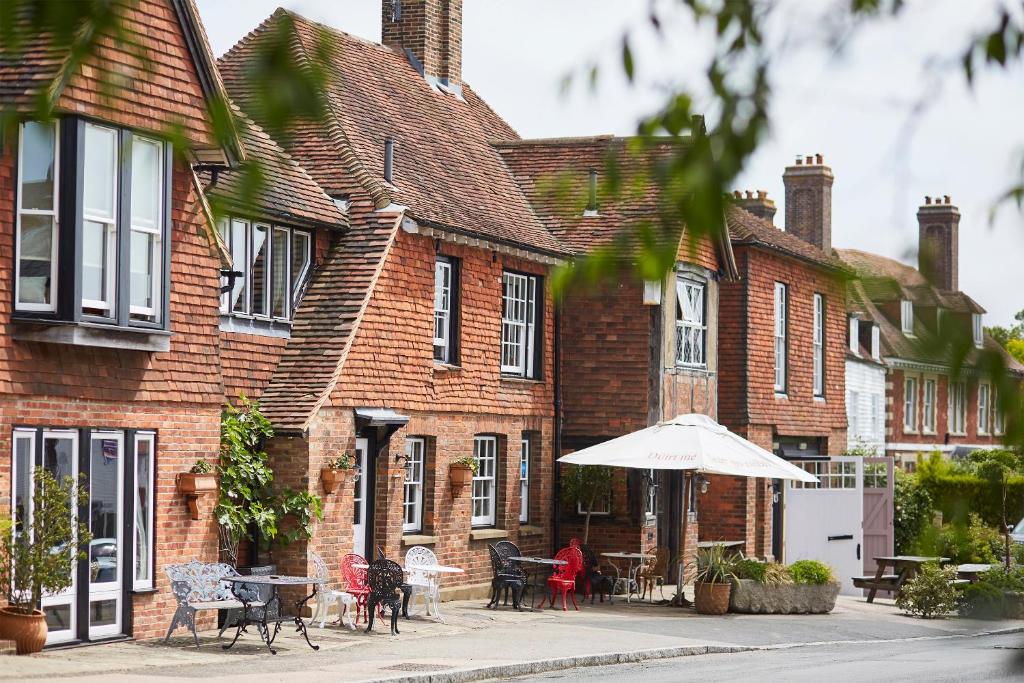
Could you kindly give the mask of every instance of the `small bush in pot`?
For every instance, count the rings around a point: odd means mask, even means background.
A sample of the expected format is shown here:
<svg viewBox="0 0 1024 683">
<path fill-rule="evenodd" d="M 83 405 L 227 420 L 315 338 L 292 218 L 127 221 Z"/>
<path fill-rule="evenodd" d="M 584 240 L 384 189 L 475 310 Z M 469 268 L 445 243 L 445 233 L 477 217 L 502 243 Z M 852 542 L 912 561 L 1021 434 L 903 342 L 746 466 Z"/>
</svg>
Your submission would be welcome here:
<svg viewBox="0 0 1024 683">
<path fill-rule="evenodd" d="M 4 588 L 8 605 L 0 610 L 0 638 L 15 640 L 18 654 L 27 654 L 40 651 L 45 643 L 47 630 L 44 614 L 37 608 L 43 595 L 60 592 L 71 586 L 76 563 L 87 556 L 81 547 L 88 547 L 92 537 L 86 524 L 73 525 L 73 514 L 84 494 L 71 477 L 57 478 L 44 468 L 36 468 L 34 474 L 31 523 L 21 516 L 6 525 L 7 529 L 0 529 L 0 583 Z"/>
<path fill-rule="evenodd" d="M 726 553 L 725 549 L 720 546 L 711 547 L 698 549 L 696 560 L 696 568 L 694 589 L 695 593 L 694 605 L 697 613 L 720 615 L 728 612 L 731 581 L 735 576 L 736 561 Z"/>
<path fill-rule="evenodd" d="M 800 560 L 791 564 L 788 568 L 788 572 L 793 582 L 797 584 L 822 585 L 834 582 L 835 578 L 831 568 L 824 563 L 816 560 Z"/>
<path fill-rule="evenodd" d="M 916 576 L 903 585 L 896 600 L 896 606 L 908 614 L 917 615 L 924 619 L 941 618 L 957 609 L 959 601 L 958 591 L 951 583 L 956 577 L 956 567 L 952 566 L 943 568 L 934 562 L 923 564 Z"/>
<path fill-rule="evenodd" d="M 763 562 L 753 559 L 745 558 L 735 562 L 735 574 L 737 579 L 746 579 L 755 581 L 760 584 L 771 586 L 792 583 L 788 569 L 782 564 L 771 562 Z"/>
</svg>

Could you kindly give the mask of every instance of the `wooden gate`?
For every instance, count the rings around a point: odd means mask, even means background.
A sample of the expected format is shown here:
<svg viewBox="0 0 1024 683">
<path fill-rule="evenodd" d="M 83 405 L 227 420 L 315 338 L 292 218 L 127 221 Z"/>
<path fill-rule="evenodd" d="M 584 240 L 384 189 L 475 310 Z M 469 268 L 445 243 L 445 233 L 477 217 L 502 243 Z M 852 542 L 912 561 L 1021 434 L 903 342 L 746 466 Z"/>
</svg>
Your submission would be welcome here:
<svg viewBox="0 0 1024 683">
<path fill-rule="evenodd" d="M 866 457 L 864 465 L 863 494 L 863 540 L 864 544 L 863 557 L 865 575 L 872 574 L 877 570 L 873 557 L 894 555 L 894 472 L 893 459 L 889 457 Z"/>
</svg>

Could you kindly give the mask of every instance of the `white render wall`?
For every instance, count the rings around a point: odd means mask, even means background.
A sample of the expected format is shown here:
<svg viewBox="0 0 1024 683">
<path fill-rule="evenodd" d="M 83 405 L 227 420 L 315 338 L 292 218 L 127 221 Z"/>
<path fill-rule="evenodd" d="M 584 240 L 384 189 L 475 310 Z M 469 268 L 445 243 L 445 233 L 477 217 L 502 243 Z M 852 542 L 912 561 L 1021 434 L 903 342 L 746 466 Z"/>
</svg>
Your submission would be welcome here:
<svg viewBox="0 0 1024 683">
<path fill-rule="evenodd" d="M 847 359 L 845 365 L 846 379 L 846 399 L 848 422 L 848 448 L 864 447 L 874 449 L 877 455 L 885 455 L 885 368 L 877 364 Z"/>
</svg>

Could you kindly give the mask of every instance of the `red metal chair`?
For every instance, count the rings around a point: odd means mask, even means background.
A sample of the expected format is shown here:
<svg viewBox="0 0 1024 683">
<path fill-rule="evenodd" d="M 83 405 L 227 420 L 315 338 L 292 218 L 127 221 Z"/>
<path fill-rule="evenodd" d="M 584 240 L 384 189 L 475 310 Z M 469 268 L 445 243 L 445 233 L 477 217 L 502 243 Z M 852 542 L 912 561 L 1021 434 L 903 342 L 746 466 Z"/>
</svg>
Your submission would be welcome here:
<svg viewBox="0 0 1024 683">
<path fill-rule="evenodd" d="M 356 604 L 356 623 L 358 623 L 361 612 L 365 624 L 367 620 L 367 600 L 370 593 L 370 588 L 367 582 L 367 568 L 356 568 L 354 565 L 368 565 L 367 560 L 359 554 L 351 553 L 344 556 L 341 563 L 342 576 L 345 586 L 344 590 L 355 598 Z"/>
<path fill-rule="evenodd" d="M 578 611 L 578 607 L 575 597 L 575 589 L 576 577 L 583 568 L 583 558 L 579 546 L 570 546 L 562 549 L 556 554 L 555 559 L 567 561 L 565 565 L 556 565 L 552 575 L 547 581 L 550 592 L 550 598 L 544 597 L 550 600 L 550 607 L 554 608 L 556 593 L 560 593 L 563 611 L 567 611 L 566 595 L 570 596 L 575 609 Z M 543 598 L 539 606 L 543 608 Z"/>
</svg>

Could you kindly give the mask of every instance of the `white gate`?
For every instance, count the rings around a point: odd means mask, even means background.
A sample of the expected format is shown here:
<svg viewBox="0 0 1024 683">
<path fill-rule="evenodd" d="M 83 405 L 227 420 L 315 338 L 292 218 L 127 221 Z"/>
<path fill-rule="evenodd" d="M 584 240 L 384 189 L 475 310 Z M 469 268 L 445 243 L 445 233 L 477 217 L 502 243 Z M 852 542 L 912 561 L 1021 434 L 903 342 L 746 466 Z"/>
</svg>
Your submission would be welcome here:
<svg viewBox="0 0 1024 683">
<path fill-rule="evenodd" d="M 821 483 L 814 484 L 790 481 L 785 492 L 784 509 L 784 561 L 790 563 L 802 559 L 816 559 L 830 565 L 841 584 L 843 594 L 860 595 L 861 591 L 853 588 L 851 578 L 863 574 L 863 458 L 856 456 L 835 456 L 826 461 L 807 461 L 794 463 L 818 477 Z"/>
</svg>

